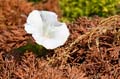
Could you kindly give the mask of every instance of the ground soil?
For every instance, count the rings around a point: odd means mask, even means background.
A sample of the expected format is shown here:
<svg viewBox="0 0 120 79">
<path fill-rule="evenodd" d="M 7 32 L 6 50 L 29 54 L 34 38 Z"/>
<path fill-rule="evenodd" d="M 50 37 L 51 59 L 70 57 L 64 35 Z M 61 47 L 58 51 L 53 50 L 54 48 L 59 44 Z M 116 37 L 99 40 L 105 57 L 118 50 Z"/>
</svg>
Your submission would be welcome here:
<svg viewBox="0 0 120 79">
<path fill-rule="evenodd" d="M 56 12 L 59 16 L 61 16 L 61 12 L 59 7 L 58 4 L 58 0 L 55 1 L 51 0 L 41 1 L 43 2 L 37 3 L 28 2 L 25 0 L 0 0 L 0 79 L 120 79 L 120 16 L 118 15 L 111 16 L 104 18 L 96 16 L 90 18 L 86 17 L 79 17 L 74 21 L 67 24 L 68 27 L 70 31 L 70 35 L 69 38 L 66 43 L 62 46 L 53 50 L 44 50 L 37 47 L 35 42 L 31 35 L 27 34 L 24 29 L 24 24 L 29 13 L 30 12 L 34 9 L 43 10 L 48 10 Z M 25 49 L 24 48 L 29 44 L 31 45 Z M 51 3 L 56 5 L 51 5 Z M 33 49 L 31 48 L 35 48 L 35 50 Z"/>
</svg>

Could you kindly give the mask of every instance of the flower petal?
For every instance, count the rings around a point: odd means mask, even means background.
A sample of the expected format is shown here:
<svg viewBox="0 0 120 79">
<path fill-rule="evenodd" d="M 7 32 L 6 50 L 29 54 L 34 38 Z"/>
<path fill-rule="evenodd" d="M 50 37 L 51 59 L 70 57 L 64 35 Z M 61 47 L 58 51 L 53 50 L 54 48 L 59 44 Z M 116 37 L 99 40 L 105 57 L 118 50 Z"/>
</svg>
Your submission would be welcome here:
<svg viewBox="0 0 120 79">
<path fill-rule="evenodd" d="M 62 25 L 58 27 L 55 27 L 54 38 L 55 39 L 58 41 L 59 45 L 63 45 L 66 41 L 68 38 L 70 34 L 70 33 L 65 23 L 62 23 Z"/>
<path fill-rule="evenodd" d="M 58 42 L 57 44 L 56 40 L 43 37 L 40 37 L 38 33 L 34 33 L 33 35 L 32 33 L 33 38 L 35 39 L 36 43 L 43 46 L 47 49 L 53 49 L 59 46 L 58 44 L 57 46 Z"/>
<path fill-rule="evenodd" d="M 42 45 L 44 40 L 42 36 L 39 36 L 42 34 L 38 33 L 33 33 L 32 36 L 36 42 L 37 43 L 41 45 Z"/>
<path fill-rule="evenodd" d="M 70 34 L 65 23 L 62 23 L 57 20 L 57 16 L 56 13 L 47 11 L 39 11 L 35 10 L 33 11 L 29 14 L 29 15 L 27 19 L 27 23 L 25 25 L 25 29 L 28 33 L 32 34 L 32 35 L 36 42 L 37 43 L 43 46 L 47 49 L 53 49 L 58 47 L 64 44 L 68 38 L 68 37 Z"/>
<path fill-rule="evenodd" d="M 42 20 L 40 14 L 40 12 L 36 10 L 33 10 L 29 15 L 27 19 L 27 23 L 25 25 L 25 30 L 28 31 L 26 32 L 31 34 L 37 32 L 41 32 L 42 34 L 42 27 L 43 25 Z"/>
<path fill-rule="evenodd" d="M 57 21 L 57 17 L 56 13 L 48 11 L 40 11 L 40 14 L 43 22 L 49 24 L 53 24 Z"/>
<path fill-rule="evenodd" d="M 47 38 L 43 36 L 41 38 L 39 33 L 35 33 L 32 35 L 34 38 L 36 42 L 37 43 L 44 46 L 46 49 L 53 49 L 58 47 L 64 44 L 68 38 L 68 37 L 70 34 L 68 29 L 67 28 L 66 24 L 64 23 L 62 23 L 62 26 L 56 27 L 53 29 L 55 30 L 53 34 L 53 37 L 51 38 Z"/>
<path fill-rule="evenodd" d="M 54 49 L 60 46 L 61 46 L 58 41 L 59 40 L 51 39 L 45 39 L 42 45 L 46 48 L 49 49 Z"/>
</svg>

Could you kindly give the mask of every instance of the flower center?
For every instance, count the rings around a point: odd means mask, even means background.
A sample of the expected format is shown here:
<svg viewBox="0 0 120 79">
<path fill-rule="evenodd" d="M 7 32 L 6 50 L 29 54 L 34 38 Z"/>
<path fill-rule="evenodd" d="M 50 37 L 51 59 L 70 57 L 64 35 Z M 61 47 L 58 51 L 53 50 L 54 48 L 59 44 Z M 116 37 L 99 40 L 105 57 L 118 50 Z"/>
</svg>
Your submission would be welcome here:
<svg viewBox="0 0 120 79">
<path fill-rule="evenodd" d="M 44 27 L 43 25 L 43 37 L 48 38 L 53 38 L 54 34 L 54 29 L 52 25 L 48 24 L 47 23 Z"/>
</svg>

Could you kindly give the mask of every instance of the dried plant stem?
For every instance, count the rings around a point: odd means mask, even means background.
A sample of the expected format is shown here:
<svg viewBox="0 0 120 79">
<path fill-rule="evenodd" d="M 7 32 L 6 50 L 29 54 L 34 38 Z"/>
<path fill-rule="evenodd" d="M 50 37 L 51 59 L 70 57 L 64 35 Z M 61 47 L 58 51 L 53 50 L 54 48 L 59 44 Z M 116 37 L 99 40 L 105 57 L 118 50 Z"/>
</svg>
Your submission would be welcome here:
<svg viewBox="0 0 120 79">
<path fill-rule="evenodd" d="M 92 30 L 80 36 L 74 41 L 68 46 L 70 47 L 65 48 L 68 50 L 65 51 L 66 53 L 71 51 L 71 50 L 75 44 L 76 44 L 81 40 L 82 40 L 87 37 L 89 36 L 88 45 L 91 40 L 92 35 L 96 33 L 100 33 L 102 31 L 106 28 L 107 29 L 109 29 L 109 27 L 105 27 L 107 23 L 108 24 L 111 25 L 117 21 L 119 21 L 120 20 L 120 16 L 116 15 L 114 16 L 112 16 L 108 18 L 104 19 L 99 22 L 98 26 L 91 29 Z M 97 47 L 100 47 L 98 45 L 97 43 Z M 98 40 L 97 41 L 98 43 Z"/>
</svg>

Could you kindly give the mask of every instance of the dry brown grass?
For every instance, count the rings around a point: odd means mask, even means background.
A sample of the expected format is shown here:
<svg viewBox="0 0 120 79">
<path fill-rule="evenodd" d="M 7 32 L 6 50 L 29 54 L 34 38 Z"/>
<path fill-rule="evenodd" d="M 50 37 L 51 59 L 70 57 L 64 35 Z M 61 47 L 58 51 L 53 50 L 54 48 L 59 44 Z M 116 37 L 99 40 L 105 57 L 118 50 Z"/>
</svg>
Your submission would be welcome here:
<svg viewBox="0 0 120 79">
<path fill-rule="evenodd" d="M 34 9 L 38 9 L 40 10 L 45 9 L 53 11 L 57 13 L 61 16 L 60 10 L 57 1 L 49 0 L 45 2 L 43 1 L 42 3 L 34 4 L 25 0 L 0 0 L 0 79 L 119 79 L 120 77 L 120 17 L 119 15 L 111 16 L 107 18 L 94 17 L 90 18 L 85 17 L 81 17 L 75 20 L 73 23 L 69 23 L 68 25 L 69 31 L 70 29 L 71 34 L 68 40 L 65 45 L 53 50 L 49 50 L 47 55 L 40 57 L 36 55 L 34 51 L 31 51 L 27 50 L 24 52 L 15 51 L 14 49 L 18 48 L 27 44 L 30 43 L 34 44 L 34 42 L 33 38 L 24 31 L 24 26 L 23 26 L 26 20 L 26 18 L 30 11 Z M 56 5 L 51 5 L 51 3 L 53 3 Z"/>
</svg>

